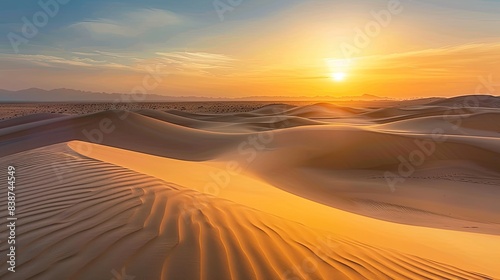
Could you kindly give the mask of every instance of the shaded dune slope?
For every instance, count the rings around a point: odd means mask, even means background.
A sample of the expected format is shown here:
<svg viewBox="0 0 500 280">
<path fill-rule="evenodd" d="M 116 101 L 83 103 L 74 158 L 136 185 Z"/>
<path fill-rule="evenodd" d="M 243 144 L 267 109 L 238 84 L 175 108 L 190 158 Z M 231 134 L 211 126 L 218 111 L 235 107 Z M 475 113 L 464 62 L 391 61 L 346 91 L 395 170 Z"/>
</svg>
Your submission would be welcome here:
<svg viewBox="0 0 500 280">
<path fill-rule="evenodd" d="M 240 135 L 228 135 L 189 128 L 162 121 L 131 112 L 123 111 L 106 111 L 98 113 L 68 118 L 59 118 L 46 121 L 42 123 L 30 123 L 2 129 L 0 131 L 0 140 L 5 148 L 1 150 L 2 155 L 19 152 L 26 148 L 30 149 L 73 140 L 80 140 L 149 153 L 190 160 L 201 160 L 213 158 L 229 147 L 234 147 L 230 144 L 244 138 Z M 203 139 L 203 145 L 197 144 Z"/>
<path fill-rule="evenodd" d="M 38 114 L 33 114 L 6 120 L 0 121 L 0 129 L 11 127 L 24 124 L 36 122 L 46 120 L 58 118 L 63 117 L 68 115 L 61 114 L 43 113 L 36 113 Z"/>
<path fill-rule="evenodd" d="M 139 114 L 170 123 L 186 127 L 218 132 L 245 133 L 256 131 L 268 130 L 278 128 L 284 128 L 309 125 L 318 125 L 326 123 L 299 117 L 282 115 L 262 115 L 249 113 L 245 116 L 235 115 L 219 116 L 208 119 L 209 118 L 200 118 L 195 114 L 191 114 L 184 116 L 163 112 L 151 110 L 140 110 L 135 112 Z"/>
<path fill-rule="evenodd" d="M 261 152 L 250 168 L 259 176 L 273 185 L 306 198 L 338 208 L 372 217 L 403 223 L 416 222 L 401 214 L 412 208 L 414 212 L 427 213 L 467 221 L 461 224 L 462 230 L 471 227 L 491 233 L 500 234 L 500 207 L 496 201 L 500 194 L 500 138 L 480 138 L 457 136 L 449 136 L 445 142 L 434 142 L 427 136 L 421 135 L 389 134 L 359 130 L 336 129 L 332 130 L 308 127 L 284 130 L 276 134 L 272 143 L 267 146 L 267 150 Z M 415 224 L 439 227 L 439 223 L 430 224 L 431 220 L 423 217 Z M 414 165 L 409 163 L 417 152 L 419 163 Z M 396 185 L 389 185 L 397 176 L 401 177 Z M 478 222 L 484 225 L 469 225 L 469 222 Z M 387 211 L 378 211 L 384 204 Z M 432 152 L 427 154 L 421 146 Z M 302 145 L 296 143 L 311 143 Z M 406 162 L 403 168 L 401 162 Z"/>
</svg>

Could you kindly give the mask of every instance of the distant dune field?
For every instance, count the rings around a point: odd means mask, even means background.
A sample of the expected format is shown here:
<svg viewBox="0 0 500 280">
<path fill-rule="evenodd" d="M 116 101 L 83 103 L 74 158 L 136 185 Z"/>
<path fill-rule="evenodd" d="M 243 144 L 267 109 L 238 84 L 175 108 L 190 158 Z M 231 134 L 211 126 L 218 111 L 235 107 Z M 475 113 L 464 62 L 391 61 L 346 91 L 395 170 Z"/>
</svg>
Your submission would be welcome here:
<svg viewBox="0 0 500 280">
<path fill-rule="evenodd" d="M 141 279 L 500 279 L 500 133 L 500 107 L 497 96 L 465 96 L 457 98 L 425 102 L 411 101 L 386 104 L 376 103 L 251 103 L 210 105 L 176 104 L 174 109 L 164 104 L 153 104 L 128 107 L 89 110 L 88 104 L 59 105 L 62 111 L 49 112 L 31 105 L 2 105 L 5 110 L 0 123 L 1 166 L 15 165 L 18 225 L 17 232 L 17 271 L 15 275 L 7 273 L 7 263 L 0 263 L 0 279 L 111 279 L 121 272 Z M 0 228 L 0 240 L 6 240 L 8 230 Z M 7 243 L 1 242 L 1 254 L 7 253 Z M 7 172 L 1 172 L 0 180 L 7 181 Z M 0 201 L 0 208 L 7 209 L 6 201 Z M 0 218 L 5 220 L 8 214 L 2 211 Z"/>
</svg>

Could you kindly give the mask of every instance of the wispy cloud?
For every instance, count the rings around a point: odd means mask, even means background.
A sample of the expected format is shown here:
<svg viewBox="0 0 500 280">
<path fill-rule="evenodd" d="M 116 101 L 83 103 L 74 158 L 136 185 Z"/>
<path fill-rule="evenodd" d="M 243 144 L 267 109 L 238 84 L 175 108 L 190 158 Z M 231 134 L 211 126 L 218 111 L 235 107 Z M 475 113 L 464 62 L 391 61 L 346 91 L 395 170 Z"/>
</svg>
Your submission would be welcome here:
<svg viewBox="0 0 500 280">
<path fill-rule="evenodd" d="M 132 55 L 128 55 L 117 53 L 101 51 L 96 50 L 96 51 L 87 52 L 83 52 L 75 51 L 71 52 L 72 54 L 77 56 L 92 57 L 100 56 L 104 57 L 113 58 L 120 58 L 118 59 L 124 58 L 128 58 L 133 59 L 133 57 Z"/>
<path fill-rule="evenodd" d="M 87 51 L 81 52 L 75 51 L 73 52 L 61 53 L 60 55 L 46 54 L 24 54 L 14 55 L 0 54 L 0 63 L 2 63 L 2 68 L 14 65 L 23 65 L 27 68 L 33 66 L 51 68 L 85 68 L 125 70 L 136 72 L 145 71 L 147 66 L 162 64 L 170 73 L 220 75 L 227 71 L 231 70 L 237 60 L 231 57 L 221 54 L 202 52 L 160 52 L 145 54 L 149 58 L 131 57 L 124 55 L 101 51 Z"/>
<path fill-rule="evenodd" d="M 208 73 L 212 70 L 224 70 L 231 69 L 234 65 L 237 60 L 231 57 L 221 54 L 210 53 L 202 52 L 155 52 L 161 62 L 166 64 L 179 71 L 186 72 L 192 71 Z"/>
<path fill-rule="evenodd" d="M 50 67 L 52 68 L 68 66 L 79 67 L 85 67 L 123 69 L 134 69 L 130 67 L 130 66 L 118 63 L 106 61 L 107 60 L 98 60 L 86 57 L 84 58 L 75 56 L 68 58 L 61 57 L 57 56 L 37 54 L 30 54 L 8 55 L 0 54 L 0 60 L 7 65 L 13 64 L 20 63 L 35 65 L 41 67 Z"/>
<path fill-rule="evenodd" d="M 183 23 L 186 19 L 183 17 L 167 10 L 153 9 L 137 9 L 139 10 L 132 11 L 122 14 L 118 17 L 108 18 L 90 19 L 72 24 L 67 28 L 79 31 L 84 31 L 99 35 L 109 35 L 127 37 L 133 37 L 151 30 L 154 29 L 164 28 L 168 26 L 174 26 Z"/>
<path fill-rule="evenodd" d="M 361 59 L 395 59 L 407 57 L 431 57 L 447 55 L 476 55 L 485 54 L 489 56 L 493 53 L 492 52 L 500 49 L 500 43 L 469 43 L 471 44 L 466 44 L 447 46 L 439 48 L 435 48 L 425 49 L 414 51 L 397 53 L 381 55 L 369 56 L 361 57 Z"/>
<path fill-rule="evenodd" d="M 361 57 L 354 59 L 354 63 L 360 67 L 359 71 L 376 78 L 380 78 L 380 75 L 412 79 L 425 78 L 432 79 L 447 78 L 461 78 L 474 79 L 479 75 L 489 72 L 494 72 L 500 69 L 497 62 L 500 60 L 500 43 L 473 43 L 446 47 L 426 49 L 415 51 L 390 54 Z"/>
</svg>

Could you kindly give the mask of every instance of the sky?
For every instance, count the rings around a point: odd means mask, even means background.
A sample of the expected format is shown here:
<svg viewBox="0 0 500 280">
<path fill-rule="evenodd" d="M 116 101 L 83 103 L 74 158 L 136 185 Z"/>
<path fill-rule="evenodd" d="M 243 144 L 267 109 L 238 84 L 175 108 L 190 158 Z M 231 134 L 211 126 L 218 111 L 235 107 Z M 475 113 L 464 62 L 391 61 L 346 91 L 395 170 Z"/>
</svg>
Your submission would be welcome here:
<svg viewBox="0 0 500 280">
<path fill-rule="evenodd" d="M 140 89 L 149 93 L 178 96 L 236 97 L 253 96 L 330 96 L 335 97 L 368 94 L 397 98 L 459 95 L 477 93 L 500 95 L 500 0 L 352 0 L 348 1 L 328 0 L 144 0 L 140 1 L 78 0 L 13 0 L 0 3 L 0 88 L 14 90 L 36 87 L 45 89 L 66 88 L 100 92 L 130 93 Z"/>
</svg>

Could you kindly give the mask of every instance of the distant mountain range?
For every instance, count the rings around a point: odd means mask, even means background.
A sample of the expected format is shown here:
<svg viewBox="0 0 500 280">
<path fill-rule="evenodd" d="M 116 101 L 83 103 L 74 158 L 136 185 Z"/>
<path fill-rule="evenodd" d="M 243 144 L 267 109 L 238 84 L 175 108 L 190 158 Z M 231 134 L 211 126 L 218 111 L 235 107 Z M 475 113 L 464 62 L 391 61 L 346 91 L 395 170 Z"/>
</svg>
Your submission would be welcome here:
<svg viewBox="0 0 500 280">
<path fill-rule="evenodd" d="M 131 95 L 116 93 L 94 92 L 60 88 L 60 89 L 47 90 L 36 88 L 23 89 L 25 90 L 14 91 L 4 90 L 0 89 L 0 102 L 116 102 L 120 100 L 127 102 L 127 100 L 133 100 Z M 366 94 L 359 96 L 347 96 L 343 97 L 323 96 L 308 97 L 304 96 L 254 96 L 237 98 L 188 96 L 168 96 L 153 94 L 148 94 L 146 99 L 141 102 L 179 102 L 202 101 L 287 101 L 316 100 L 321 101 L 338 100 L 392 100 L 389 98 Z"/>
</svg>

